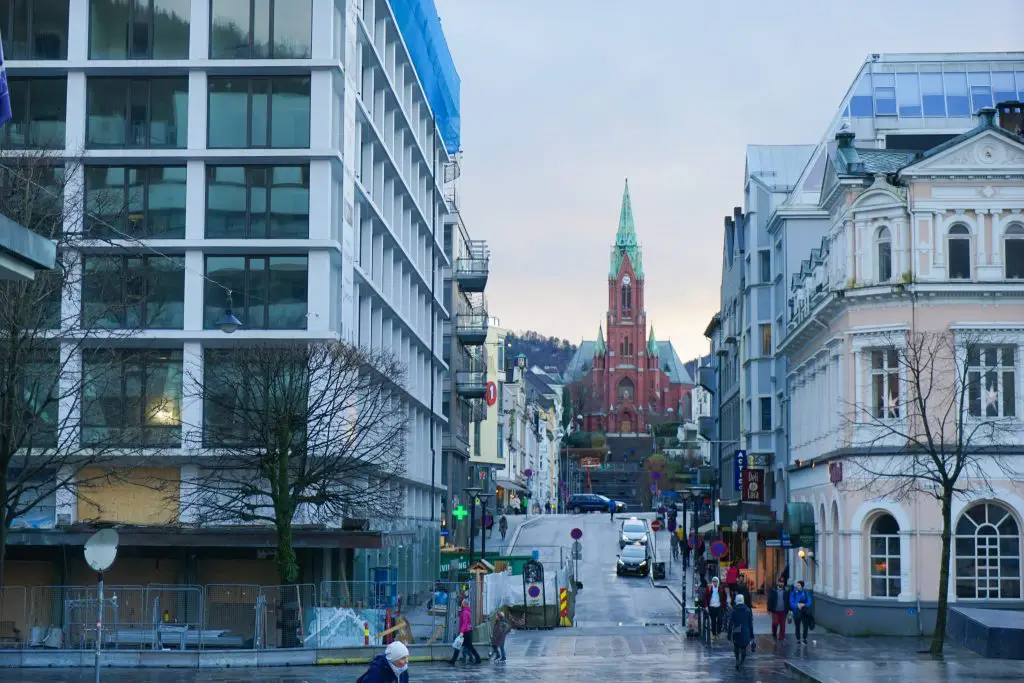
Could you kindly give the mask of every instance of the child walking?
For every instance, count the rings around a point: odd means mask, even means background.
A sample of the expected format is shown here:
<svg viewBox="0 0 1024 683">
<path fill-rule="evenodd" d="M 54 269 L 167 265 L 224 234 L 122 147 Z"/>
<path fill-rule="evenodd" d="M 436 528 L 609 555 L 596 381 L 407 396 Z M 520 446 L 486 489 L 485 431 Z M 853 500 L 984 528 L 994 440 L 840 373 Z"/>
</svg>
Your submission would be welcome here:
<svg viewBox="0 0 1024 683">
<path fill-rule="evenodd" d="M 491 652 L 490 656 L 493 661 L 507 661 L 505 649 L 505 640 L 509 630 L 509 619 L 503 608 L 497 612 L 497 613 L 491 636 Z"/>
</svg>

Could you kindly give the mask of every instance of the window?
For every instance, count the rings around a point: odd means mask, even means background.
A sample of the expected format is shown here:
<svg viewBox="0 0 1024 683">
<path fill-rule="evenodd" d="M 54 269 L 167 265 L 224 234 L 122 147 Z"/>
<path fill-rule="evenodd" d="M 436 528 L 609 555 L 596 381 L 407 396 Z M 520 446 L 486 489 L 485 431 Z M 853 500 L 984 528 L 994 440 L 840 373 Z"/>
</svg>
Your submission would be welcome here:
<svg viewBox="0 0 1024 683">
<path fill-rule="evenodd" d="M 873 117 L 872 91 L 871 76 L 865 73 L 861 78 L 856 87 L 850 103 L 850 113 L 852 117 L 859 118 L 869 118 Z"/>
<path fill-rule="evenodd" d="M 960 599 L 1021 599 L 1020 549 L 1020 533 L 1018 524 L 1007 508 L 997 503 L 979 503 L 967 509 L 957 522 L 955 541 L 956 595 Z"/>
<path fill-rule="evenodd" d="M 1024 227 L 1020 224 L 1015 224 L 1007 227 L 1004 233 L 1004 246 L 1005 278 L 1010 279 L 1024 279 Z"/>
<path fill-rule="evenodd" d="M 875 113 L 879 115 L 893 115 L 897 114 L 895 74 L 876 73 L 872 75 L 874 95 Z"/>
<path fill-rule="evenodd" d="M 951 227 L 949 231 L 947 250 L 949 278 L 954 279 L 971 279 L 971 247 L 969 230 L 963 224 L 958 224 Z"/>
<path fill-rule="evenodd" d="M 241 77 L 212 77 L 208 79 L 209 103 L 208 144 L 212 148 L 308 148 L 310 143 L 310 77 L 245 78 Z"/>
<path fill-rule="evenodd" d="M 622 379 L 617 388 L 617 396 L 620 401 L 625 400 L 631 400 L 635 397 L 634 390 L 634 384 L 628 377 L 623 379 Z"/>
<path fill-rule="evenodd" d="M 1014 83 L 1014 75 L 1012 71 L 1004 72 L 992 72 L 992 87 L 995 104 L 1004 102 L 1017 100 L 1016 89 Z M 1022 87 L 1024 87 L 1024 80 L 1021 80 Z"/>
<path fill-rule="evenodd" d="M 60 366 L 58 348 L 49 350 L 38 347 L 25 355 L 15 368 L 14 377 L 6 379 L 13 391 L 14 405 L 10 408 L 14 414 L 19 416 L 20 434 L 14 448 L 29 448 L 52 447 L 57 446 L 60 395 L 59 386 Z"/>
<path fill-rule="evenodd" d="M 214 59 L 290 59 L 310 58 L 311 54 L 311 37 L 312 19 L 311 0 L 212 0 L 211 10 L 212 20 L 210 43 L 210 56 Z"/>
<path fill-rule="evenodd" d="M 970 416 L 991 418 L 1015 416 L 1015 355 L 1016 348 L 1012 346 L 979 346 L 971 346 L 967 351 L 968 377 L 968 411 Z"/>
<path fill-rule="evenodd" d="M 62 60 L 67 58 L 67 50 L 69 15 L 69 0 L 0 0 L 0 32 L 3 38 L 2 47 L 5 60 Z"/>
<path fill-rule="evenodd" d="M 176 350 L 140 351 L 136 350 L 86 349 L 82 354 L 84 383 L 81 437 L 83 444 L 92 446 L 105 445 L 115 446 L 180 447 L 181 440 L 182 370 L 182 351 Z"/>
<path fill-rule="evenodd" d="M 121 167 L 87 166 L 85 170 L 86 212 L 84 219 L 84 229 L 91 237 L 116 239 L 135 238 L 180 239 L 185 237 L 186 172 L 185 166 L 151 167 Z"/>
<path fill-rule="evenodd" d="M 942 75 L 941 73 L 923 73 L 919 75 L 922 94 L 922 103 L 924 116 L 929 117 L 945 117 L 946 113 L 945 102 L 945 94 Z"/>
<path fill-rule="evenodd" d="M 872 416 L 876 419 L 892 419 L 900 417 L 900 372 L 898 350 L 891 348 L 886 349 L 875 349 L 870 352 L 871 364 L 871 404 Z"/>
<path fill-rule="evenodd" d="M 161 256 L 88 256 L 83 259 L 83 279 L 82 290 L 83 326 L 118 329 L 182 329 L 184 302 L 184 258 Z"/>
<path fill-rule="evenodd" d="M 922 117 L 921 97 L 918 78 L 918 74 L 908 73 L 900 73 L 896 75 L 897 92 L 896 90 L 898 113 L 901 118 Z"/>
<path fill-rule="evenodd" d="M 886 513 L 876 518 L 872 524 L 869 537 L 870 549 L 870 593 L 872 597 L 897 598 L 901 591 L 900 543 L 899 526 L 893 516 Z"/>
<path fill-rule="evenodd" d="M 185 148 L 187 144 L 188 78 L 162 78 L 140 79 L 114 78 L 88 78 L 87 83 L 87 146 L 94 148 Z"/>
<path fill-rule="evenodd" d="M 12 117 L 0 131 L 5 147 L 12 148 L 63 148 L 65 144 L 67 78 L 9 78 L 8 84 L 11 103 Z"/>
<path fill-rule="evenodd" d="M 771 283 L 771 254 L 769 250 L 761 250 L 759 253 L 759 257 L 760 283 Z"/>
<path fill-rule="evenodd" d="M 630 282 L 623 282 L 621 289 L 621 308 L 625 311 L 629 311 L 632 307 L 632 295 Z"/>
<path fill-rule="evenodd" d="M 762 397 L 760 400 L 760 427 L 761 431 L 770 431 L 773 429 L 772 416 L 772 399 L 769 397 Z"/>
<path fill-rule="evenodd" d="M 770 323 L 763 323 L 759 325 L 761 341 L 761 354 L 764 356 L 770 356 L 772 352 L 772 332 Z"/>
<path fill-rule="evenodd" d="M 947 115 L 951 117 L 965 117 L 971 114 L 968 94 L 966 73 L 943 73 L 943 82 L 945 87 Z"/>
<path fill-rule="evenodd" d="M 991 85 L 991 75 L 987 72 L 973 72 L 968 74 L 971 96 L 972 113 L 977 113 L 980 109 L 993 106 L 992 90 Z"/>
<path fill-rule="evenodd" d="M 247 329 L 307 329 L 307 256 L 211 256 L 206 258 L 206 275 L 211 281 L 206 281 L 204 322 L 207 329 L 215 329 L 217 320 L 224 312 L 226 304 L 226 288 L 233 293 L 233 311 Z"/>
<path fill-rule="evenodd" d="M 151 59 L 187 59 L 189 55 L 190 11 L 190 0 L 90 0 L 89 40 L 90 58 L 98 60 Z"/>
<path fill-rule="evenodd" d="M 253 166 L 247 167 L 207 166 L 206 238 L 307 238 L 309 231 L 309 168 L 302 166 Z"/>
<path fill-rule="evenodd" d="M 889 282 L 892 278 L 892 252 L 891 235 L 888 227 L 883 227 L 878 230 L 877 245 L 877 257 L 878 281 L 881 283 Z"/>
</svg>

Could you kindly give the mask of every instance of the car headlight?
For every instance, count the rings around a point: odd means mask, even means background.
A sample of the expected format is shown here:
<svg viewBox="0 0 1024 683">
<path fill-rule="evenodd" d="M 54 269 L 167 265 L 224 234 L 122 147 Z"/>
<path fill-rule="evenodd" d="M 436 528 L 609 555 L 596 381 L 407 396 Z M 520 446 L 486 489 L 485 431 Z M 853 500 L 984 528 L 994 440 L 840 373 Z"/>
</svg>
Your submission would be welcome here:
<svg viewBox="0 0 1024 683">
<path fill-rule="evenodd" d="M 640 562 L 640 566 L 643 567 L 647 565 L 647 561 L 645 560 Z"/>
<path fill-rule="evenodd" d="M 624 566 L 624 562 L 620 559 L 618 561 L 618 565 L 620 566 Z"/>
<path fill-rule="evenodd" d="M 622 536 L 620 540 L 621 540 L 622 543 L 629 543 L 630 541 L 630 539 L 626 536 Z"/>
</svg>

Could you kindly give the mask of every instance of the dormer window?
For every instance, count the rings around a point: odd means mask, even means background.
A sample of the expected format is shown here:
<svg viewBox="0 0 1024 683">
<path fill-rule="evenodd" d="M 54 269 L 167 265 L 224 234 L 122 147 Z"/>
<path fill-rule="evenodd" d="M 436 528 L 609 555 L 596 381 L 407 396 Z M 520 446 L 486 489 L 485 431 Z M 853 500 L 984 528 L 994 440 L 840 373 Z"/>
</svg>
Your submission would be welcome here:
<svg viewBox="0 0 1024 683">
<path fill-rule="evenodd" d="M 950 228 L 948 235 L 947 256 L 948 278 L 953 279 L 971 279 L 971 251 L 970 232 L 964 224 L 956 224 Z"/>
<path fill-rule="evenodd" d="M 881 283 L 889 282 L 892 277 L 892 246 L 891 233 L 887 227 L 883 227 L 879 229 L 877 239 L 877 266 L 878 282 Z"/>
<path fill-rule="evenodd" d="M 1007 227 L 1004 234 L 1004 250 L 1005 278 L 1010 279 L 1024 279 L 1024 225 L 1017 223 Z"/>
</svg>

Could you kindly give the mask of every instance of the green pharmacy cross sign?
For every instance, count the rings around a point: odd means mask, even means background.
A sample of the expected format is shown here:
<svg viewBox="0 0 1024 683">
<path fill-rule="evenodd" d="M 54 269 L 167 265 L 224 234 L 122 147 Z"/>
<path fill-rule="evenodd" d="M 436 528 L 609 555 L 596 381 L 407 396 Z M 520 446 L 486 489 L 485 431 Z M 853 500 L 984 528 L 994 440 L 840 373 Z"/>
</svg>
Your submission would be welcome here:
<svg viewBox="0 0 1024 683">
<path fill-rule="evenodd" d="M 460 522 L 469 514 L 463 505 L 459 504 L 453 511 L 453 516 Z"/>
</svg>

